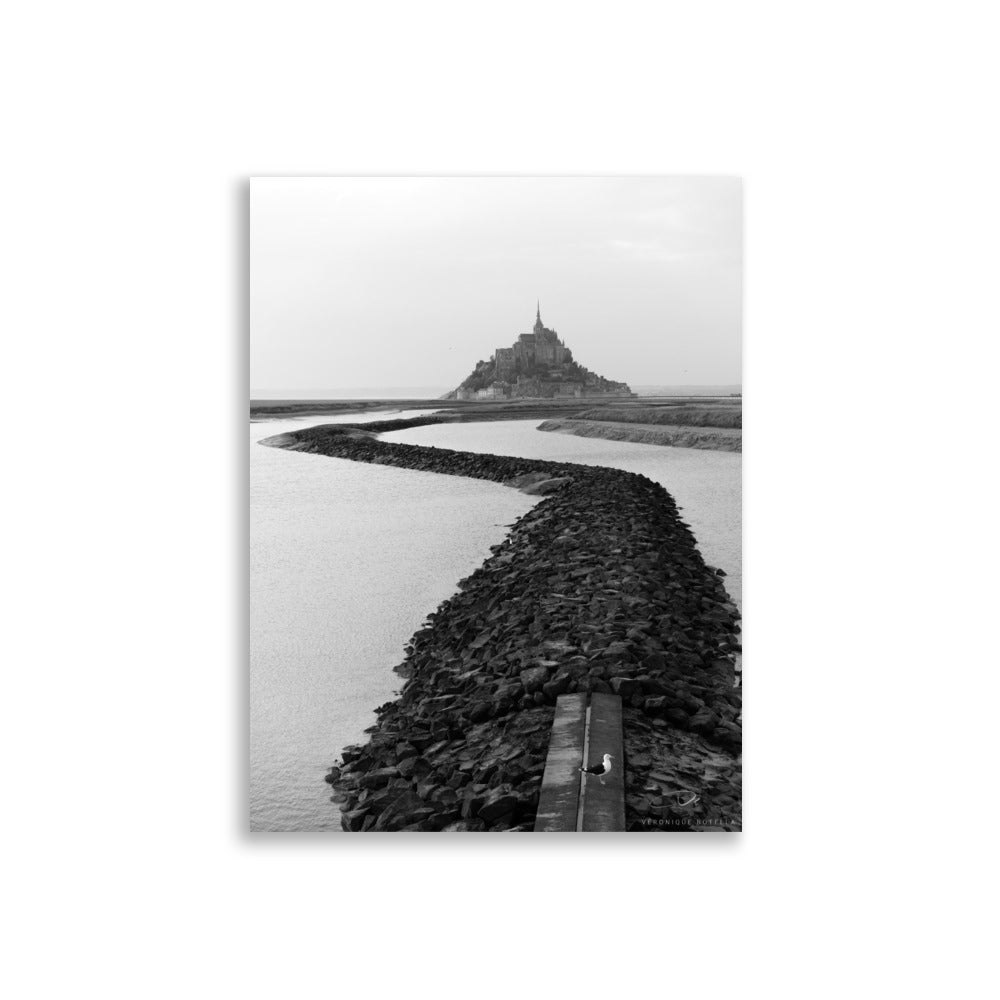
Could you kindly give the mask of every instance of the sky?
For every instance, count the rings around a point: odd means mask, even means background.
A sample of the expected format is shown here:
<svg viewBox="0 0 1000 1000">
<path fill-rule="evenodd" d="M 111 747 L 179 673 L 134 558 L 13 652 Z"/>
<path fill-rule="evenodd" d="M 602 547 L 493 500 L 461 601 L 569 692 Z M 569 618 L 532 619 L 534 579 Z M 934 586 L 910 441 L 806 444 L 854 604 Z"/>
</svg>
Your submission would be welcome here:
<svg viewBox="0 0 1000 1000">
<path fill-rule="evenodd" d="M 250 396 L 298 394 L 364 387 L 456 387 L 477 363 L 533 327 L 537 299 L 545 325 L 556 330 L 577 361 L 605 377 L 635 385 L 728 385 L 741 383 L 742 187 L 739 179 L 723 177 L 454 177 L 254 178 L 250 184 Z"/>
</svg>

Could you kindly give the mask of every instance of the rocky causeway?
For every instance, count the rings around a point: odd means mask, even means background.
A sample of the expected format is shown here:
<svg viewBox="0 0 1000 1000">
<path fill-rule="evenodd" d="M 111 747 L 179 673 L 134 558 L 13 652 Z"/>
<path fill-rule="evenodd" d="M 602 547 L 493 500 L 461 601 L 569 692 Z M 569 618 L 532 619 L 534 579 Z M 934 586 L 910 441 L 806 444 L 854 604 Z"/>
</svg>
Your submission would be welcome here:
<svg viewBox="0 0 1000 1000">
<path fill-rule="evenodd" d="M 722 572 L 706 565 L 670 494 L 645 476 L 614 469 L 391 443 L 378 440 L 378 432 L 437 421 L 418 417 L 412 421 L 324 425 L 267 438 L 262 444 L 351 460 L 497 481 L 544 497 L 513 525 L 507 537 L 411 639 L 397 670 L 405 680 L 397 699 L 379 707 L 366 744 L 347 747 L 326 777 L 342 810 L 342 825 L 349 831 L 530 831 L 533 827 L 557 696 L 578 691 L 615 693 L 623 699 L 626 788 L 626 828 L 633 831 L 740 830 L 741 689 L 738 682 L 739 612 L 726 593 Z"/>
</svg>

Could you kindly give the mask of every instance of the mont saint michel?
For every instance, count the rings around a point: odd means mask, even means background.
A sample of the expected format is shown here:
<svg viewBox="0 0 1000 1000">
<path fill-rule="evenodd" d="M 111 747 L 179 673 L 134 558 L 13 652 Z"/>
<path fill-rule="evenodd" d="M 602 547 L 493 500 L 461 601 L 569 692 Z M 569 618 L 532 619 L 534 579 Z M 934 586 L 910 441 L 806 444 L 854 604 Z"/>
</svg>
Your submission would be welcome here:
<svg viewBox="0 0 1000 1000">
<path fill-rule="evenodd" d="M 470 375 L 445 398 L 461 400 L 518 398 L 591 397 L 631 397 L 635 395 L 626 383 L 610 380 L 591 371 L 574 360 L 571 350 L 564 344 L 555 330 L 544 326 L 540 314 L 540 303 L 536 303 L 536 319 L 532 331 L 521 333 L 512 347 L 500 347 L 495 350 L 492 360 L 480 360 Z"/>
</svg>

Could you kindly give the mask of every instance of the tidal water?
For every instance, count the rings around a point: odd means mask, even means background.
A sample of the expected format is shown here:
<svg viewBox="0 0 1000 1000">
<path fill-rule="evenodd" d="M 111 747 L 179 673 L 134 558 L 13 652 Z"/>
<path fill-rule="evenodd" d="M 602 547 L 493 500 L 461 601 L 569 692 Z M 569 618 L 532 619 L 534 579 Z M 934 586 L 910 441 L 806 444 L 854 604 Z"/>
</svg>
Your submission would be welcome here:
<svg viewBox="0 0 1000 1000">
<path fill-rule="evenodd" d="M 737 605 L 742 607 L 742 518 L 741 453 L 637 444 L 537 431 L 539 420 L 433 425 L 383 434 L 383 440 L 531 458 L 608 466 L 642 474 L 661 484 L 675 498 L 694 534 L 703 557 L 711 565 L 726 571 L 725 587 Z"/>
<path fill-rule="evenodd" d="M 458 581 L 478 568 L 512 523 L 539 500 L 495 483 L 365 464 L 259 446 L 261 438 L 317 424 L 416 416 L 430 411 L 399 411 L 254 422 L 250 429 L 250 826 L 255 831 L 339 831 L 339 815 L 322 776 L 345 745 L 365 740 L 364 729 L 375 721 L 373 708 L 392 698 L 403 682 L 391 669 L 403 659 L 403 645 L 439 603 L 454 593 Z M 738 604 L 741 598 L 740 454 L 605 441 L 537 431 L 538 420 L 438 425 L 384 434 L 385 440 L 615 467 L 640 472 L 661 483 L 677 500 L 707 562 L 727 571 L 726 587 Z"/>
<path fill-rule="evenodd" d="M 327 417 L 257 422 L 250 425 L 250 828 L 255 831 L 339 831 L 339 813 L 322 778 L 345 745 L 365 740 L 364 729 L 375 722 L 374 708 L 392 697 L 403 681 L 391 668 L 402 661 L 404 644 L 440 602 L 455 592 L 457 582 L 478 568 L 508 528 L 538 500 L 495 483 L 370 465 L 261 446 L 255 442 L 270 435 L 337 420 Z M 339 422 L 386 418 L 383 414 L 340 416 Z"/>
</svg>

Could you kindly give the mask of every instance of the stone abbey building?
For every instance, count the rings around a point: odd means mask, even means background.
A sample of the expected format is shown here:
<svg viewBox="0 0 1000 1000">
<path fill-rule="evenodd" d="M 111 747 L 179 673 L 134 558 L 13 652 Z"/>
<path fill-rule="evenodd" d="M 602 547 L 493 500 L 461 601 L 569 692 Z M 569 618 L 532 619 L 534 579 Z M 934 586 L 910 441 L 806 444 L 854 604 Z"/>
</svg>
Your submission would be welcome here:
<svg viewBox="0 0 1000 1000">
<path fill-rule="evenodd" d="M 542 325 L 539 303 L 532 332 L 520 334 L 512 347 L 496 348 L 492 359 L 478 362 L 472 373 L 447 397 L 461 400 L 484 399 L 577 397 L 603 396 L 634 397 L 627 383 L 611 381 L 590 371 L 575 361 L 569 348 L 564 345 L 555 331 Z"/>
</svg>

